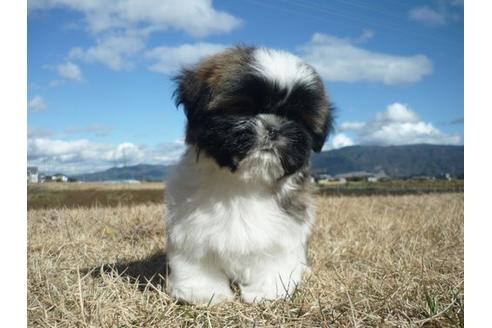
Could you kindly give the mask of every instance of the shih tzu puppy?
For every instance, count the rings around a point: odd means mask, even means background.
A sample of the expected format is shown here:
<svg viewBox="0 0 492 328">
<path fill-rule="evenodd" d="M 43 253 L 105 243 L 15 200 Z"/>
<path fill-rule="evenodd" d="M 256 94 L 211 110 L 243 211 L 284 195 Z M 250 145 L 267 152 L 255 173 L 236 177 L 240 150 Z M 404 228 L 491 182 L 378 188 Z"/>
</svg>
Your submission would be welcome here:
<svg viewBox="0 0 492 328">
<path fill-rule="evenodd" d="M 186 137 L 187 150 L 169 178 L 166 186 L 167 220 L 167 247 L 170 272 L 168 278 L 167 292 L 173 297 L 193 303 L 215 303 L 233 298 L 230 282 L 239 285 L 242 301 L 249 302 L 285 298 L 294 291 L 307 267 L 307 245 L 314 218 L 314 210 L 310 192 L 309 158 L 312 150 L 317 152 L 321 150 L 331 126 L 332 110 L 321 79 L 312 67 L 287 52 L 261 48 L 238 46 L 208 58 L 191 68 L 185 69 L 177 76 L 176 103 L 183 106 L 187 118 Z"/>
</svg>

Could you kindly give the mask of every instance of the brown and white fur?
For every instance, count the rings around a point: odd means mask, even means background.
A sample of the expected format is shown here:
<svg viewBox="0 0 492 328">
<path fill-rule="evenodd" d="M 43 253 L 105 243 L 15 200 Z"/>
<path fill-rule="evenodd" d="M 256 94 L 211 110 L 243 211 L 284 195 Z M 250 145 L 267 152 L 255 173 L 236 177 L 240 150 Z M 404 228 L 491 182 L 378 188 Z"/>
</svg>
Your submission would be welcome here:
<svg viewBox="0 0 492 328">
<path fill-rule="evenodd" d="M 168 293 L 175 298 L 194 303 L 215 303 L 233 298 L 230 282 L 237 283 L 241 291 L 241 299 L 246 302 L 277 299 L 289 296 L 300 282 L 307 267 L 307 246 L 314 218 L 314 207 L 310 191 L 309 157 L 312 151 L 320 152 L 331 126 L 331 106 L 320 78 L 313 68 L 290 53 L 264 48 L 236 47 L 208 58 L 194 67 L 183 70 L 177 77 L 176 101 L 183 106 L 188 119 L 186 135 L 187 150 L 168 180 L 166 189 L 167 217 L 167 247 L 170 271 L 167 288 Z"/>
</svg>

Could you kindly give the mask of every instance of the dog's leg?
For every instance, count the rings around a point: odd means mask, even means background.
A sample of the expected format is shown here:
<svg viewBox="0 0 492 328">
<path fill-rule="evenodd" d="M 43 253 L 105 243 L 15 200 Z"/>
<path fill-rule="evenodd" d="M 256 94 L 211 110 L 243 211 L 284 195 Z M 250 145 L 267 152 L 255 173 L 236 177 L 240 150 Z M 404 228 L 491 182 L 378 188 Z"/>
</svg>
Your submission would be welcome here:
<svg viewBox="0 0 492 328">
<path fill-rule="evenodd" d="M 240 282 L 241 294 L 241 299 L 248 303 L 259 302 L 263 300 L 272 300 L 292 297 L 292 296 L 302 279 L 303 274 L 308 268 L 306 264 L 306 257 L 303 249 L 278 256 L 265 258 L 257 263 L 251 270 L 250 279 Z"/>
<path fill-rule="evenodd" d="M 183 300 L 191 303 L 204 305 L 209 304 L 215 304 L 233 298 L 233 294 L 230 288 L 228 277 L 213 263 L 205 258 L 200 260 L 189 259 L 180 254 L 174 254 L 172 252 L 169 256 L 170 273 L 167 282 L 167 293 L 177 299 Z"/>
</svg>

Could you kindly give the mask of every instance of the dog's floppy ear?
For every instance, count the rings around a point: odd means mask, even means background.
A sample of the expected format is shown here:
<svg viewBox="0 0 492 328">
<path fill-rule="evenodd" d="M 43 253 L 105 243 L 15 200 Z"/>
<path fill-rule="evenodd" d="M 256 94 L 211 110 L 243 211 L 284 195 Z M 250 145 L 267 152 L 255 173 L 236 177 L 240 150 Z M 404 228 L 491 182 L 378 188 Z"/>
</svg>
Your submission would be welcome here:
<svg viewBox="0 0 492 328">
<path fill-rule="evenodd" d="M 183 105 L 185 113 L 189 122 L 195 121 L 199 119 L 201 115 L 200 114 L 206 112 L 211 93 L 205 82 L 199 76 L 195 70 L 191 69 L 183 69 L 174 79 L 177 85 L 177 87 L 173 95 L 175 99 L 176 106 Z"/>
<path fill-rule="evenodd" d="M 326 99 L 324 99 L 318 103 L 312 117 L 311 126 L 310 132 L 313 139 L 312 147 L 313 151 L 318 153 L 321 152 L 323 146 L 329 133 L 332 129 L 333 119 L 333 114 L 334 106 Z"/>
</svg>

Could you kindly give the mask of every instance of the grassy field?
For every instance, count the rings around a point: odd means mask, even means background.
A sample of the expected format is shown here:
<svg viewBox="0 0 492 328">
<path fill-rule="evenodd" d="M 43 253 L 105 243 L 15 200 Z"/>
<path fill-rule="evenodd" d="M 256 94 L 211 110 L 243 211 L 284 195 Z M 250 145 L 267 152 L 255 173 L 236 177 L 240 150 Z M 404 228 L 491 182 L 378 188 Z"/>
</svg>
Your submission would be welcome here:
<svg viewBox="0 0 492 328">
<path fill-rule="evenodd" d="M 175 304 L 164 292 L 166 264 L 163 216 L 162 204 L 149 202 L 108 206 L 75 206 L 65 207 L 53 202 L 49 208 L 28 209 L 28 320 L 30 326 L 53 327 L 328 327 L 376 326 L 383 327 L 434 327 L 463 326 L 464 291 L 463 246 L 463 193 L 425 195 L 338 197 L 318 196 L 317 224 L 311 240 L 309 254 L 313 270 L 289 299 L 252 305 L 243 304 L 238 300 L 210 307 Z M 153 190 L 140 185 L 138 190 Z M 94 185 L 94 190 L 105 191 Z"/>
<path fill-rule="evenodd" d="M 48 183 L 28 185 L 28 209 L 41 209 L 66 207 L 71 208 L 99 206 L 97 207 L 113 207 L 123 205 L 135 205 L 149 203 L 161 203 L 163 199 L 164 183 L 158 182 L 136 184 L 92 183 Z M 464 180 L 458 180 L 448 181 L 444 180 L 424 181 L 402 180 L 391 180 L 374 183 L 363 181 L 353 181 L 343 184 L 335 183 L 318 185 L 318 193 L 331 196 L 386 194 L 418 194 L 432 192 L 464 192 Z"/>
<path fill-rule="evenodd" d="M 329 187 L 339 187 L 341 186 L 348 189 L 353 188 L 371 188 L 390 189 L 395 188 L 408 189 L 412 188 L 419 189 L 443 189 L 447 190 L 462 189 L 464 188 L 464 180 L 409 180 L 393 179 L 391 180 L 385 180 L 376 182 L 358 181 L 349 181 L 342 185 L 336 182 L 332 183 L 328 183 L 320 186 Z"/>
<path fill-rule="evenodd" d="M 124 205 L 133 205 L 147 203 L 162 203 L 164 195 L 164 183 L 153 182 L 151 183 L 129 184 L 89 183 L 52 183 L 34 184 L 28 185 L 28 190 L 27 194 L 28 200 L 28 209 L 57 208 L 65 207 L 67 208 L 90 207 L 112 207 Z"/>
</svg>

